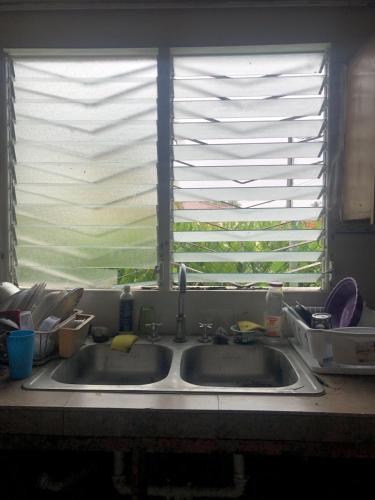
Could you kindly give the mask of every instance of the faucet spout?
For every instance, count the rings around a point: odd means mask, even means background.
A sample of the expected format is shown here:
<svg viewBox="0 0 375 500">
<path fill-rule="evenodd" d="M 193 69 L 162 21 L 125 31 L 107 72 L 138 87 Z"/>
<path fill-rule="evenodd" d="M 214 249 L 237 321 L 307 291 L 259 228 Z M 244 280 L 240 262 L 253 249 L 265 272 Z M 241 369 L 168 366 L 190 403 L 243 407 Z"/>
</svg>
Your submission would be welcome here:
<svg viewBox="0 0 375 500">
<path fill-rule="evenodd" d="M 180 265 L 178 280 L 178 309 L 176 317 L 176 333 L 173 340 L 178 343 L 182 343 L 187 341 L 186 330 L 186 326 L 185 305 L 184 299 L 186 292 L 186 266 L 183 264 Z"/>
</svg>

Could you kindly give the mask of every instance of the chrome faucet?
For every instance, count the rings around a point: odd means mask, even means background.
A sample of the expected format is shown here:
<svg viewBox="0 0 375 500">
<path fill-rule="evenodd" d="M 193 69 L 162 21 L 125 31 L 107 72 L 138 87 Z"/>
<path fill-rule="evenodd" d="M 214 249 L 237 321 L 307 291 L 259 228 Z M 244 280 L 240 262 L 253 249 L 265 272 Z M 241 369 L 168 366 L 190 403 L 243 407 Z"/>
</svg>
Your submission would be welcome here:
<svg viewBox="0 0 375 500">
<path fill-rule="evenodd" d="M 186 292 L 186 267 L 182 262 L 179 269 L 178 282 L 178 310 L 176 318 L 176 333 L 173 340 L 178 343 L 182 343 L 187 341 L 186 332 L 186 317 L 184 311 L 184 299 Z"/>
</svg>

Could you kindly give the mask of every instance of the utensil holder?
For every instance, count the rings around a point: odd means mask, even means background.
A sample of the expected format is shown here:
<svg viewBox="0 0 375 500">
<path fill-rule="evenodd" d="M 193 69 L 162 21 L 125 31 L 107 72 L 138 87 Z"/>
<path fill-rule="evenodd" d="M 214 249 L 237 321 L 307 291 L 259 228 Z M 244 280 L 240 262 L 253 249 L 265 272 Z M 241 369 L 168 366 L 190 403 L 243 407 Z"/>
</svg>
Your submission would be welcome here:
<svg viewBox="0 0 375 500">
<path fill-rule="evenodd" d="M 90 326 L 95 316 L 93 315 L 80 314 L 75 314 L 75 317 L 68 322 L 65 326 L 59 329 L 58 336 L 58 344 L 59 356 L 63 358 L 70 358 L 83 344 L 87 337 Z"/>
</svg>

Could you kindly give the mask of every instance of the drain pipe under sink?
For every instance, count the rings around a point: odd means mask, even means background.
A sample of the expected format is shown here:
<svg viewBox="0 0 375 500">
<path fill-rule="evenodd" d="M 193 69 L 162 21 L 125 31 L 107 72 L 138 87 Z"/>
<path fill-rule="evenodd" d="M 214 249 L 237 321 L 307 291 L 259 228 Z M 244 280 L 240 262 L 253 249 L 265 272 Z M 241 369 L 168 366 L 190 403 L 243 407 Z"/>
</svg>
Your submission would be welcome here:
<svg viewBox="0 0 375 500">
<path fill-rule="evenodd" d="M 243 455 L 239 454 L 233 454 L 233 486 L 223 487 L 210 487 L 176 486 L 168 485 L 159 487 L 151 485 L 147 487 L 147 496 L 157 496 L 172 499 L 189 499 L 205 497 L 210 498 L 239 498 L 244 492 L 247 481 L 245 476 L 244 461 Z M 120 495 L 129 495 L 133 492 L 131 486 L 127 484 L 124 472 L 124 457 L 123 452 L 115 451 L 114 454 L 113 481 L 113 486 Z"/>
</svg>

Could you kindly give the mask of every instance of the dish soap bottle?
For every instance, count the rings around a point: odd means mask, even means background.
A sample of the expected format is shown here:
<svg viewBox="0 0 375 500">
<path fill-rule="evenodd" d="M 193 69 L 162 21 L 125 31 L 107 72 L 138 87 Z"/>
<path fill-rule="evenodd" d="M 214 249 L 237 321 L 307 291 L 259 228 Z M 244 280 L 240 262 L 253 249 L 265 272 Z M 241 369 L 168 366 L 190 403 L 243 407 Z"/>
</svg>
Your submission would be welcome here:
<svg viewBox="0 0 375 500">
<path fill-rule="evenodd" d="M 283 301 L 283 296 L 282 283 L 276 282 L 272 282 L 274 283 L 269 283 L 269 287 L 266 296 L 265 319 L 266 336 L 275 338 L 279 338 L 281 335 L 282 311 Z"/>
<path fill-rule="evenodd" d="M 119 313 L 119 332 L 133 332 L 133 312 L 134 298 L 130 290 L 130 286 L 127 285 L 123 287 L 123 291 L 120 296 Z"/>
</svg>

